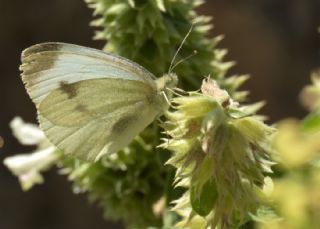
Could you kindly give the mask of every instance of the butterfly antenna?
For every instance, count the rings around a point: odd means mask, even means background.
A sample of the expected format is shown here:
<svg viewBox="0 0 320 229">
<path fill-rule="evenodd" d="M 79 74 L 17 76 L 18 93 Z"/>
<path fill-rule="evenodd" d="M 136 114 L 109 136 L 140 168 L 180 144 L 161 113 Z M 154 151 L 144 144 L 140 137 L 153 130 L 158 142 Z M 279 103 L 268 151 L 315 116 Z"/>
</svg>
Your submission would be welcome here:
<svg viewBox="0 0 320 229">
<path fill-rule="evenodd" d="M 188 32 L 182 41 L 173 58 L 170 64 L 169 70 L 168 73 L 172 73 L 171 72 L 173 68 L 172 67 L 177 56 L 179 52 L 184 44 L 186 40 L 189 36 L 193 29 L 193 24 L 192 24 Z"/>
<path fill-rule="evenodd" d="M 171 69 L 171 71 L 175 68 L 181 63 L 194 56 L 197 54 L 197 50 L 194 50 L 193 53 L 186 57 L 177 62 Z"/>
</svg>

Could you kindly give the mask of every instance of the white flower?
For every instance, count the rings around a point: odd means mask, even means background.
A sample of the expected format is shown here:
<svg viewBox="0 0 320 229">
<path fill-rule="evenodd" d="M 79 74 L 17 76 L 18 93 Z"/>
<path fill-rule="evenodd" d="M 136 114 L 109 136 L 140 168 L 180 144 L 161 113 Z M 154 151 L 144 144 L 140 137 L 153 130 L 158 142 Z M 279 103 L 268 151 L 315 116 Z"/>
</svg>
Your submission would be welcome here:
<svg viewBox="0 0 320 229">
<path fill-rule="evenodd" d="M 37 125 L 24 122 L 21 117 L 16 117 L 10 122 L 10 126 L 13 132 L 13 135 L 18 139 L 21 144 L 26 145 L 34 145 L 38 144 L 42 141 L 45 140 L 45 136 L 43 132 L 39 129 Z"/>
<path fill-rule="evenodd" d="M 37 126 L 33 124 L 25 123 L 20 117 L 16 117 L 11 121 L 10 126 L 12 129 L 14 135 L 22 144 L 27 145 L 38 145 L 37 151 L 27 154 L 22 154 L 9 157 L 5 158 L 4 163 L 10 170 L 14 175 L 18 176 L 21 185 L 23 190 L 29 190 L 33 185 L 43 183 L 43 178 L 40 172 L 44 171 L 51 167 L 57 160 L 59 156 L 56 149 L 46 138 L 44 134 Z"/>
<path fill-rule="evenodd" d="M 49 168 L 57 159 L 59 155 L 54 151 L 56 151 L 54 146 L 52 146 L 47 148 L 40 150 L 30 154 L 26 154 L 16 155 L 11 157 L 7 157 L 4 161 L 4 163 L 11 171 L 14 175 L 18 176 L 21 185 L 23 190 L 27 190 L 31 188 L 35 184 L 39 184 L 43 182 L 43 178 L 40 172 Z"/>
</svg>

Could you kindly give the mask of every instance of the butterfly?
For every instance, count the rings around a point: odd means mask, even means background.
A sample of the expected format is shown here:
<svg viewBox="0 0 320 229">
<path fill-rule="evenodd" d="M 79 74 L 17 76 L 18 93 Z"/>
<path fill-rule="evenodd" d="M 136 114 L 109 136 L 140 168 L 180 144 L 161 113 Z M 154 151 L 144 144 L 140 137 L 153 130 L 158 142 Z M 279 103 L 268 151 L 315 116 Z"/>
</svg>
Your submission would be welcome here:
<svg viewBox="0 0 320 229">
<path fill-rule="evenodd" d="M 66 43 L 49 42 L 34 45 L 24 50 L 21 57 L 22 63 L 20 67 L 22 79 L 29 95 L 36 106 L 40 126 L 51 143 L 66 154 L 88 161 L 97 161 L 103 156 L 119 151 L 127 145 L 145 128 L 156 118 L 168 109 L 168 99 L 171 95 L 170 90 L 177 86 L 178 78 L 173 72 L 158 78 L 141 66 L 125 58 L 98 50 Z"/>
</svg>

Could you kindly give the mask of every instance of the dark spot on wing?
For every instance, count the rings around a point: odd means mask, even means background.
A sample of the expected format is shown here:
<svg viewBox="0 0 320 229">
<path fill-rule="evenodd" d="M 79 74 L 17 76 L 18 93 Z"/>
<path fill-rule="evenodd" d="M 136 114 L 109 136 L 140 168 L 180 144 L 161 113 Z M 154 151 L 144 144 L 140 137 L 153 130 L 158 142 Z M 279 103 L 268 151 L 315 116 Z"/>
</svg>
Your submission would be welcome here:
<svg viewBox="0 0 320 229">
<path fill-rule="evenodd" d="M 84 115 L 93 117 L 93 118 L 98 116 L 98 114 L 91 110 L 87 108 L 88 107 L 82 104 L 77 104 L 75 108 L 75 110 L 79 111 L 79 112 L 84 114 Z"/>
<path fill-rule="evenodd" d="M 62 44 L 58 43 L 52 43 L 48 42 L 48 43 L 37 44 L 30 47 L 24 50 L 22 54 L 22 57 L 24 57 L 28 56 L 32 54 L 44 52 L 49 51 L 57 51 L 61 50 L 62 46 Z"/>
<path fill-rule="evenodd" d="M 88 109 L 86 108 L 87 107 L 81 104 L 79 104 L 74 108 L 77 110 L 81 112 L 88 112 Z"/>
<path fill-rule="evenodd" d="M 21 70 L 24 81 L 31 85 L 37 82 L 38 74 L 41 76 L 41 71 L 48 70 L 53 68 L 57 58 L 61 53 L 53 51 L 58 51 L 62 49 L 62 45 L 58 43 L 43 43 L 41 44 L 34 45 L 28 48 L 23 51 L 21 56 L 22 64 L 19 69 Z M 36 74 L 37 75 L 27 76 L 32 74 Z"/>
<path fill-rule="evenodd" d="M 131 115 L 132 116 L 125 116 L 121 118 L 114 124 L 112 128 L 112 132 L 121 133 L 126 130 L 126 129 L 129 125 L 135 121 L 136 121 L 136 117 L 135 117 Z"/>
<path fill-rule="evenodd" d="M 155 101 L 155 95 L 152 93 L 146 95 L 146 99 L 149 104 L 153 104 Z"/>
<path fill-rule="evenodd" d="M 61 81 L 60 84 L 60 88 L 63 92 L 67 94 L 69 99 L 73 98 L 77 95 L 76 86 L 75 88 L 72 84 L 68 84 L 66 81 Z"/>
</svg>

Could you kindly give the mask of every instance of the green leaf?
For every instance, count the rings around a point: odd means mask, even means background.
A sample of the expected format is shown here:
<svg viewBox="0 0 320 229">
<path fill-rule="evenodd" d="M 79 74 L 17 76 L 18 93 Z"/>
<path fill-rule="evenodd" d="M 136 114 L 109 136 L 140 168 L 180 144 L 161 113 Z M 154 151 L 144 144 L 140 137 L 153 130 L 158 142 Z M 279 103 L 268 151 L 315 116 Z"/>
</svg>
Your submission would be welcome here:
<svg viewBox="0 0 320 229">
<path fill-rule="evenodd" d="M 316 132 L 320 131 L 320 114 L 318 113 L 312 113 L 306 117 L 302 122 L 301 124 L 304 131 L 311 132 Z"/>
<path fill-rule="evenodd" d="M 206 182 L 199 193 L 198 192 L 197 186 L 192 187 L 191 189 L 190 198 L 192 209 L 199 215 L 204 217 L 208 215 L 213 209 L 217 199 L 218 199 L 218 193 L 215 182 L 212 180 L 208 180 L 210 181 Z"/>
</svg>

